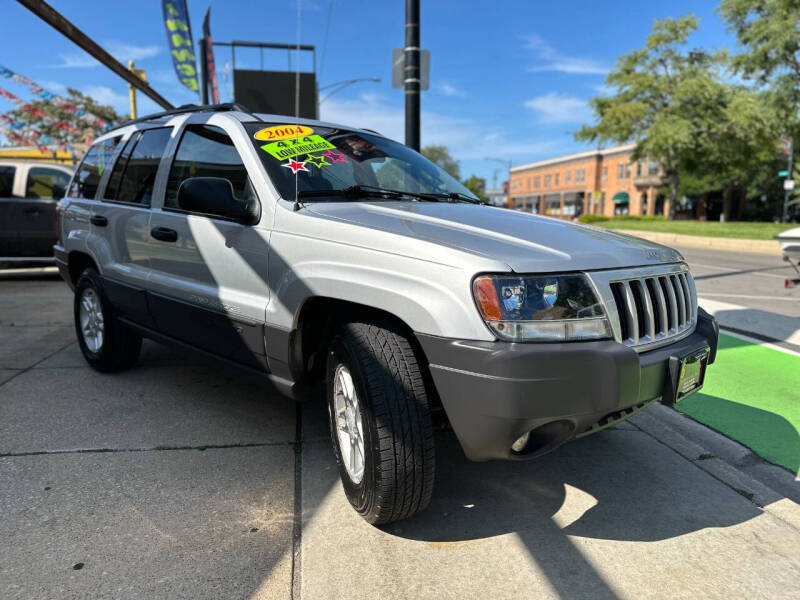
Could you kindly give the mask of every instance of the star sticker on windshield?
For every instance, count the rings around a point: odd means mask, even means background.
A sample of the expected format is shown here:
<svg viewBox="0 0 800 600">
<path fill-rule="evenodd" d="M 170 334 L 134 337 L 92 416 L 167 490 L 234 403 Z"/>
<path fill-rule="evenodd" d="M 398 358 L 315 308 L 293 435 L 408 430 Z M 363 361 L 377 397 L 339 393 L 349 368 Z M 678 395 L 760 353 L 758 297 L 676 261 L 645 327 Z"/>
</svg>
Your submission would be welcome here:
<svg viewBox="0 0 800 600">
<path fill-rule="evenodd" d="M 289 159 L 287 163 L 280 165 L 283 167 L 290 168 L 295 174 L 300 171 L 310 172 L 305 166 L 305 162 L 298 162 L 293 159 Z"/>
<path fill-rule="evenodd" d="M 331 163 L 327 161 L 325 155 L 308 155 L 304 162 L 315 166 L 321 168 L 326 165 L 330 165 Z"/>
<path fill-rule="evenodd" d="M 320 155 L 331 160 L 331 163 L 335 163 L 340 162 L 346 163 L 347 161 L 344 156 L 344 155 L 338 152 L 332 151 L 334 150 L 330 150 L 325 153 Z"/>
</svg>

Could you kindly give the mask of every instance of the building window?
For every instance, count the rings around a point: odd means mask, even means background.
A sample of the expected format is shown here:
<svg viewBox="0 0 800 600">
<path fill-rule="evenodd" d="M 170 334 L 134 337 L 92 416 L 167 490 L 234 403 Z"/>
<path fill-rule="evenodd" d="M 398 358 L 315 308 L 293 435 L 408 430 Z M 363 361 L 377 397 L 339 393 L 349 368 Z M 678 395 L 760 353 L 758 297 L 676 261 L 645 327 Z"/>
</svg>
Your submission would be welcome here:
<svg viewBox="0 0 800 600">
<path fill-rule="evenodd" d="M 631 165 L 630 163 L 626 163 L 625 166 L 625 179 L 630 179 L 631 175 Z"/>
<path fill-rule="evenodd" d="M 605 165 L 602 169 L 602 182 L 606 182 L 607 181 L 607 177 L 608 167 L 606 166 Z"/>
<path fill-rule="evenodd" d="M 585 179 L 585 169 L 577 169 L 575 173 L 575 182 L 576 184 L 580 183 L 584 183 Z"/>
<path fill-rule="evenodd" d="M 651 160 L 648 164 L 648 174 L 651 175 L 657 175 L 659 171 L 659 162 L 657 161 Z"/>
<path fill-rule="evenodd" d="M 619 180 L 623 179 L 624 175 L 624 164 L 619 162 L 618 167 L 618 180 Z"/>
<path fill-rule="evenodd" d="M 532 178 L 528 177 L 527 182 L 527 189 L 530 190 L 531 188 L 531 179 Z"/>
<path fill-rule="evenodd" d="M 571 171 L 568 170 L 566 173 L 566 184 L 570 184 L 571 182 Z"/>
<path fill-rule="evenodd" d="M 554 182 L 557 187 L 559 184 L 559 173 L 556 173 L 555 176 L 555 180 Z"/>
<path fill-rule="evenodd" d="M 544 187 L 550 187 L 552 183 L 552 176 L 550 175 L 545 175 L 544 178 Z"/>
<path fill-rule="evenodd" d="M 539 176 L 535 176 L 534 179 L 534 188 L 539 188 L 541 184 L 541 177 Z"/>
<path fill-rule="evenodd" d="M 636 166 L 636 176 L 639 177 L 642 175 L 642 163 L 641 161 L 637 161 Z"/>
</svg>

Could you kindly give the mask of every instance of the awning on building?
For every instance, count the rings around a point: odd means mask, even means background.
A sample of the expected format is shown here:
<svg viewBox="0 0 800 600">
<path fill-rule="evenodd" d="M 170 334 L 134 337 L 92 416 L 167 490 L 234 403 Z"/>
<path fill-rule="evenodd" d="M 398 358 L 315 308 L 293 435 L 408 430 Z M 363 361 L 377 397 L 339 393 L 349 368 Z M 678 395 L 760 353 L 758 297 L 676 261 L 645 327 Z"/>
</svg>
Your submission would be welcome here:
<svg viewBox="0 0 800 600">
<path fill-rule="evenodd" d="M 613 196 L 612 200 L 614 204 L 625 204 L 629 203 L 629 194 L 626 192 L 618 192 Z"/>
</svg>

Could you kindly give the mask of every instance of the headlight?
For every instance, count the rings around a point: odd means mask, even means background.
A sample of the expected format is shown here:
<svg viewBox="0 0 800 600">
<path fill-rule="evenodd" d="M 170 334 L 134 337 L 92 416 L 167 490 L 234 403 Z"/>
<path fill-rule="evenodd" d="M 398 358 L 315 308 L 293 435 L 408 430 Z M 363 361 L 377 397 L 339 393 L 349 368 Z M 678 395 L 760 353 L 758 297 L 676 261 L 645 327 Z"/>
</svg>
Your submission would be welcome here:
<svg viewBox="0 0 800 600">
<path fill-rule="evenodd" d="M 603 307 L 586 277 L 580 274 L 570 275 L 525 277 L 505 275 L 480 276 L 474 280 L 473 293 L 478 307 L 486 323 L 500 339 L 512 341 L 557 341 L 603 339 L 611 337 L 611 327 Z"/>
</svg>

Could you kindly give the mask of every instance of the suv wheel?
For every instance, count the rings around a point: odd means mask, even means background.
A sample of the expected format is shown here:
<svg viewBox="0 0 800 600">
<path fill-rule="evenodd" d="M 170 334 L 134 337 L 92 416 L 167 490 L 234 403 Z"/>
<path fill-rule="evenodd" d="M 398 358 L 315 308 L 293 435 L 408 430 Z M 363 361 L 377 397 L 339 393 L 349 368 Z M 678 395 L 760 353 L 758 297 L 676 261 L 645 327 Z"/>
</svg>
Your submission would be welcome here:
<svg viewBox="0 0 800 600">
<path fill-rule="evenodd" d="M 379 524 L 407 518 L 424 509 L 430 501 L 434 478 L 434 449 L 433 434 L 424 381 L 416 355 L 408 339 L 392 329 L 369 323 L 348 323 L 332 340 L 327 362 L 327 391 L 332 441 L 345 493 L 352 506 L 368 523 Z"/>
<path fill-rule="evenodd" d="M 137 360 L 140 353 L 142 338 L 126 328 L 117 320 L 110 305 L 103 294 L 101 278 L 95 269 L 89 267 L 81 275 L 76 285 L 74 301 L 74 315 L 77 338 L 81 351 L 91 367 L 102 372 L 120 371 L 131 367 Z"/>
</svg>

